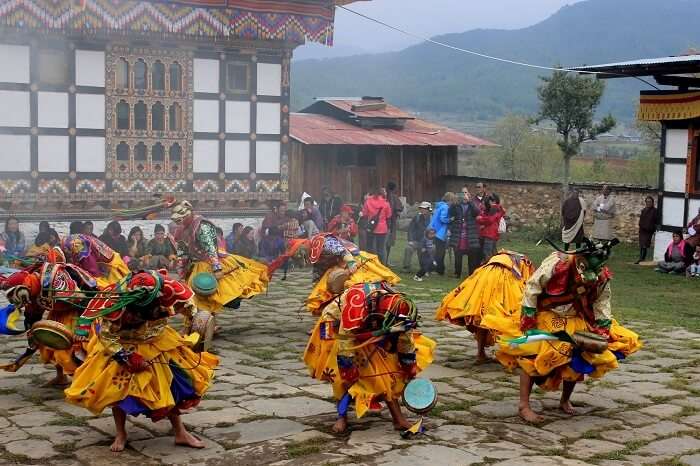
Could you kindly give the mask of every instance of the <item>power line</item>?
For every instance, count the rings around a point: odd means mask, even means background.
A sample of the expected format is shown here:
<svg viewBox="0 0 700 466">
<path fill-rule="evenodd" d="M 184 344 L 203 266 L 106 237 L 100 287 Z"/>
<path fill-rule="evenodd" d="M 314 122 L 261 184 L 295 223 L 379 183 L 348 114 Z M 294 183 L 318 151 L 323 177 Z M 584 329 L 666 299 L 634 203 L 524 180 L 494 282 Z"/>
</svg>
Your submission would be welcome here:
<svg viewBox="0 0 700 466">
<path fill-rule="evenodd" d="M 604 74 L 608 75 L 615 74 L 621 76 L 635 78 L 655 89 L 660 90 L 658 87 L 639 77 L 618 73 L 591 71 L 581 71 L 562 67 L 558 68 L 528 63 L 490 55 L 472 50 L 462 48 L 419 35 L 387 23 L 383 21 L 366 15 L 341 5 L 337 5 L 337 7 L 370 21 L 381 25 L 395 31 L 422 41 L 430 43 L 456 51 L 469 54 L 483 58 L 514 65 L 531 68 L 552 71 L 561 71 L 578 73 L 583 74 L 600 75 Z"/>
</svg>

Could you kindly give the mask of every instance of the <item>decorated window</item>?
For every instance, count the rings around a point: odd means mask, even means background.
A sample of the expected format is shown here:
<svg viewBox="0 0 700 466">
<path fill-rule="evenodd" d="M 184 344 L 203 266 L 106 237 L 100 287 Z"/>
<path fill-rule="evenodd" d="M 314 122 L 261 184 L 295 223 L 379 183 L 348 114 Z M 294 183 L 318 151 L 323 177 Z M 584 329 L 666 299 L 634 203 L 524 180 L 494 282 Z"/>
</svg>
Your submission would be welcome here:
<svg viewBox="0 0 700 466">
<path fill-rule="evenodd" d="M 38 62 L 39 80 L 42 84 L 55 85 L 66 85 L 68 81 L 68 68 L 66 56 L 63 50 L 53 49 L 40 49 L 38 52 Z"/>
<path fill-rule="evenodd" d="M 184 173 L 191 172 L 192 126 L 191 118 L 193 97 L 192 84 L 192 57 L 189 51 L 174 49 L 157 49 L 141 47 L 114 46 L 106 53 L 106 101 L 112 115 L 106 133 L 106 150 L 109 163 L 107 176 L 113 179 L 131 180 L 138 179 L 182 179 Z"/>
<path fill-rule="evenodd" d="M 228 92 L 235 93 L 245 93 L 249 92 L 249 83 L 250 79 L 249 70 L 249 66 L 247 63 L 237 62 L 228 62 L 226 65 L 226 87 Z"/>
</svg>

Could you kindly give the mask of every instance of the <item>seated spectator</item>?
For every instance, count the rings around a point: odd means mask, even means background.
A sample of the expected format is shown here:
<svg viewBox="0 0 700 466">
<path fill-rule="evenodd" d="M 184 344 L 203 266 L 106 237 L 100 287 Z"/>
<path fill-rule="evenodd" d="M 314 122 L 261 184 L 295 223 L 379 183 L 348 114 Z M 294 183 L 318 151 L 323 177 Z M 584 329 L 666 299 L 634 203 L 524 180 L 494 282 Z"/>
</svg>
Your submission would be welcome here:
<svg viewBox="0 0 700 466">
<path fill-rule="evenodd" d="M 259 258 L 266 263 L 270 263 L 286 251 L 286 245 L 281 233 L 277 227 L 270 227 L 265 232 L 264 236 L 261 238 L 259 246 Z"/>
<path fill-rule="evenodd" d="M 667 273 L 684 274 L 692 262 L 694 251 L 691 245 L 684 240 L 681 231 L 674 231 L 672 241 L 669 245 L 664 255 L 664 261 L 659 262 L 656 271 L 662 273 Z"/>
<path fill-rule="evenodd" d="M 312 197 L 308 197 L 304 199 L 304 206 L 300 213 L 302 213 L 301 222 L 302 224 L 306 224 L 309 220 L 313 221 L 316 230 L 321 231 L 323 230 L 325 226 L 320 210 L 316 207 L 315 202 Z M 310 230 L 311 228 L 307 228 Z"/>
<path fill-rule="evenodd" d="M 248 226 L 243 229 L 240 237 L 234 246 L 233 254 L 252 259 L 256 258 L 257 254 L 257 247 L 255 241 L 255 232 L 254 227 Z"/>
<path fill-rule="evenodd" d="M 431 220 L 431 216 L 432 206 L 430 202 L 421 202 L 418 207 L 418 212 L 409 224 L 407 238 L 407 244 L 404 252 L 403 267 L 404 271 L 410 272 L 413 254 L 417 254 L 420 263 L 420 255 L 421 243 Z"/>
<path fill-rule="evenodd" d="M 436 245 L 435 246 L 436 231 L 432 228 L 427 228 L 425 231 L 424 236 L 420 243 L 420 269 L 414 277 L 414 280 L 419 282 L 423 281 L 423 277 L 434 271 L 438 265 L 435 257 Z"/>
<path fill-rule="evenodd" d="M 69 233 L 70 235 L 77 234 L 86 234 L 85 231 L 85 224 L 82 222 L 78 221 L 74 221 L 69 224 Z M 92 222 L 85 222 L 88 223 L 92 224 Z"/>
<path fill-rule="evenodd" d="M 87 221 L 83 223 L 83 228 L 82 233 L 89 236 L 95 237 L 94 230 L 94 225 L 92 221 Z"/>
<path fill-rule="evenodd" d="M 174 270 L 176 265 L 177 255 L 176 247 L 171 237 L 166 235 L 163 225 L 157 224 L 154 229 L 154 238 L 149 241 L 146 248 L 147 255 L 144 259 L 149 269 L 159 269 L 164 268 L 170 270 Z"/>
<path fill-rule="evenodd" d="M 261 226 L 262 232 L 272 227 L 277 227 L 278 229 L 280 225 L 286 221 L 285 215 L 280 211 L 280 205 L 278 202 L 271 203 L 270 210 L 265 216 Z"/>
<path fill-rule="evenodd" d="M 321 187 L 321 199 L 318 207 L 324 222 L 327 224 L 341 213 L 341 208 L 343 205 L 342 199 L 336 194 L 332 192 L 328 186 Z M 331 231 L 329 227 L 326 231 Z"/>
<path fill-rule="evenodd" d="M 127 257 L 129 247 L 126 239 L 122 234 L 122 227 L 118 221 L 110 221 L 107 225 L 103 233 L 99 238 L 99 239 L 112 249 L 123 257 Z M 81 228 L 80 233 L 84 232 Z"/>
<path fill-rule="evenodd" d="M 146 242 L 144 238 L 143 232 L 139 226 L 135 226 L 130 231 L 127 238 L 129 263 L 128 264 L 130 270 L 135 271 L 145 267 L 145 265 L 142 261 L 142 258 L 147 255 L 146 248 Z"/>
<path fill-rule="evenodd" d="M 351 206 L 345 205 L 340 209 L 340 214 L 336 215 L 328 224 L 327 231 L 341 238 L 353 242 L 358 233 L 358 227 L 352 216 L 354 212 Z"/>
<path fill-rule="evenodd" d="M 223 229 L 220 227 L 216 226 L 215 229 L 217 237 L 217 247 L 219 251 L 226 251 L 226 242 Z"/>
<path fill-rule="evenodd" d="M 700 277 L 700 244 L 695 249 L 693 256 L 692 262 L 689 269 L 689 275 L 693 277 Z"/>
<path fill-rule="evenodd" d="M 232 231 L 227 235 L 225 239 L 226 243 L 226 251 L 232 254 L 234 245 L 237 240 L 240 236 L 243 229 L 243 224 L 237 222 L 232 225 Z"/>
<path fill-rule="evenodd" d="M 0 233 L 0 238 L 4 244 L 5 250 L 5 256 L 9 258 L 11 261 L 15 261 L 23 256 L 26 248 L 26 242 L 24 234 L 19 230 L 19 220 L 15 217 L 8 217 L 5 223 L 5 228 L 4 232 Z"/>
</svg>

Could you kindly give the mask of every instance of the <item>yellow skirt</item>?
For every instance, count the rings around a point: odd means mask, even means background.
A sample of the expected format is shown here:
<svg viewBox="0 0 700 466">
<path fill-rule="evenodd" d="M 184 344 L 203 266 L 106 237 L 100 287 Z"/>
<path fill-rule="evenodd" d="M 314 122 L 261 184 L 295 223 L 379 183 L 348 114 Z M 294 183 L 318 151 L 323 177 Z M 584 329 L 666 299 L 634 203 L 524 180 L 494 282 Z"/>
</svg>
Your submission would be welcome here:
<svg viewBox="0 0 700 466">
<path fill-rule="evenodd" d="M 355 401 L 355 411 L 358 418 L 362 417 L 370 408 L 373 401 L 386 400 L 400 400 L 406 381 L 401 371 L 397 353 L 389 353 L 377 345 L 370 344 L 355 351 L 355 361 L 367 361 L 359 365 L 360 378 L 348 391 Z M 320 328 L 324 321 L 319 319 L 308 342 L 304 355 L 304 360 L 313 378 L 330 383 L 333 389 L 333 395 L 336 400 L 340 400 L 345 394 L 337 363 L 338 345 L 335 339 L 322 339 Z M 416 355 L 418 370 L 423 370 L 431 364 L 436 342 L 418 333 L 414 333 L 414 341 L 416 348 Z"/>
<path fill-rule="evenodd" d="M 380 262 L 378 256 L 362 251 L 357 260 L 358 268 L 350 277 L 346 283 L 347 287 L 355 284 L 381 281 L 385 281 L 392 284 L 398 284 L 401 278 Z M 328 278 L 331 268 L 326 272 L 316 284 L 312 290 L 306 301 L 307 308 L 313 315 L 317 316 L 321 314 L 323 306 L 331 300 L 334 296 L 328 289 Z"/>
<path fill-rule="evenodd" d="M 58 350 L 41 345 L 39 348 L 40 357 L 42 362 L 56 366 L 60 366 L 66 374 L 73 374 L 79 365 L 73 355 L 74 353 L 72 348 L 64 350 Z M 75 331 L 77 320 L 81 313 L 80 309 L 73 311 L 50 311 L 46 319 L 58 322 L 66 326 L 71 332 Z M 82 348 L 86 348 L 87 344 L 85 343 Z"/>
<path fill-rule="evenodd" d="M 496 303 L 501 304 L 497 309 L 501 311 L 501 317 L 513 319 L 518 326 L 524 286 L 534 270 L 531 263 L 525 256 L 517 265 L 510 254 L 502 252 L 494 256 L 483 266 L 479 268 L 456 288 L 444 297 L 436 313 L 435 320 L 446 320 L 458 325 L 465 325 L 468 330 L 473 333 L 479 328 L 484 328 L 481 321 L 485 313 Z M 490 330 L 486 344 L 490 346 L 495 343 L 496 333 Z"/>
<path fill-rule="evenodd" d="M 147 370 L 133 374 L 109 356 L 99 339 L 93 338 L 90 344 L 90 353 L 83 364 L 76 371 L 71 386 L 65 390 L 66 401 L 84 407 L 96 415 L 100 414 L 106 407 L 118 406 L 131 415 L 143 414 L 154 420 L 163 418 L 174 409 L 179 408 L 186 409 L 196 405 L 211 383 L 218 360 L 217 356 L 204 352 L 199 354 L 192 351 L 183 337 L 168 325 L 161 334 L 146 341 L 130 343 L 122 342 L 126 350 L 137 352 L 147 361 L 152 363 Z"/>
<path fill-rule="evenodd" d="M 558 341 L 541 341 L 524 344 L 517 347 L 511 347 L 506 340 L 522 336 L 519 326 L 519 313 L 518 320 L 501 317 L 499 310 L 486 315 L 482 323 L 500 334 L 499 349 L 496 354 L 497 359 L 508 370 L 520 368 L 529 375 L 536 378 L 536 382 L 546 391 L 558 390 L 562 381 L 581 382 L 586 375 L 595 378 L 601 378 L 608 372 L 618 367 L 618 360 L 627 357 L 641 348 L 642 344 L 637 334 L 620 325 L 614 319 L 610 331 L 610 342 L 607 350 L 600 354 L 585 352 L 575 355 L 572 347 L 569 343 Z M 537 316 L 537 329 L 552 332 L 563 330 L 570 334 L 579 331 L 590 331 L 585 320 L 579 316 L 563 317 L 551 311 L 538 311 Z"/>
<path fill-rule="evenodd" d="M 237 298 L 247 299 L 266 291 L 269 281 L 266 266 L 256 261 L 235 255 L 229 255 L 221 259 L 222 270 L 225 275 L 219 280 L 216 293 L 207 297 L 195 295 L 195 301 L 198 308 L 214 313 L 221 312 L 226 304 Z M 197 261 L 193 266 L 187 278 L 187 282 L 190 287 L 195 275 L 202 272 L 214 273 L 211 265 L 204 261 Z"/>
<path fill-rule="evenodd" d="M 106 275 L 100 277 L 96 277 L 98 288 L 104 288 L 118 282 L 128 275 L 131 272 L 119 254 L 115 252 L 111 261 L 107 263 L 100 263 L 100 266 L 106 269 Z"/>
</svg>

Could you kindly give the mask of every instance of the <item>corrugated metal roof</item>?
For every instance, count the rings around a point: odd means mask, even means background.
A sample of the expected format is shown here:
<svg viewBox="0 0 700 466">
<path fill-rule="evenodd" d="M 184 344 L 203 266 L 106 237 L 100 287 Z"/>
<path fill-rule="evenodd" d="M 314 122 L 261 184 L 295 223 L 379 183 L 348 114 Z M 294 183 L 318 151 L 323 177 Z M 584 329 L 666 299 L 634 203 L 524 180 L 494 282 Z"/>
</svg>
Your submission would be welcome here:
<svg viewBox="0 0 700 466">
<path fill-rule="evenodd" d="M 387 103 L 382 99 L 321 99 L 317 99 L 323 101 L 358 118 L 376 118 L 407 119 L 414 119 L 415 116 Z M 370 105 L 373 104 L 382 104 L 386 106 L 382 109 L 372 110 L 355 109 L 352 107 L 359 105 Z"/>
<path fill-rule="evenodd" d="M 311 145 L 364 145 L 387 146 L 496 146 L 492 142 L 451 129 L 418 119 L 407 120 L 403 129 L 383 128 L 367 129 L 323 115 L 306 113 L 292 113 L 290 120 L 290 136 L 301 143 Z"/>
<path fill-rule="evenodd" d="M 574 67 L 570 69 L 578 71 L 591 71 L 608 72 L 612 73 L 616 70 L 625 71 L 663 71 L 662 67 L 669 67 L 674 73 L 678 69 L 688 68 L 695 69 L 700 65 L 700 54 L 690 54 L 692 55 L 673 56 L 653 58 L 646 58 L 642 59 L 596 65 Z"/>
</svg>

